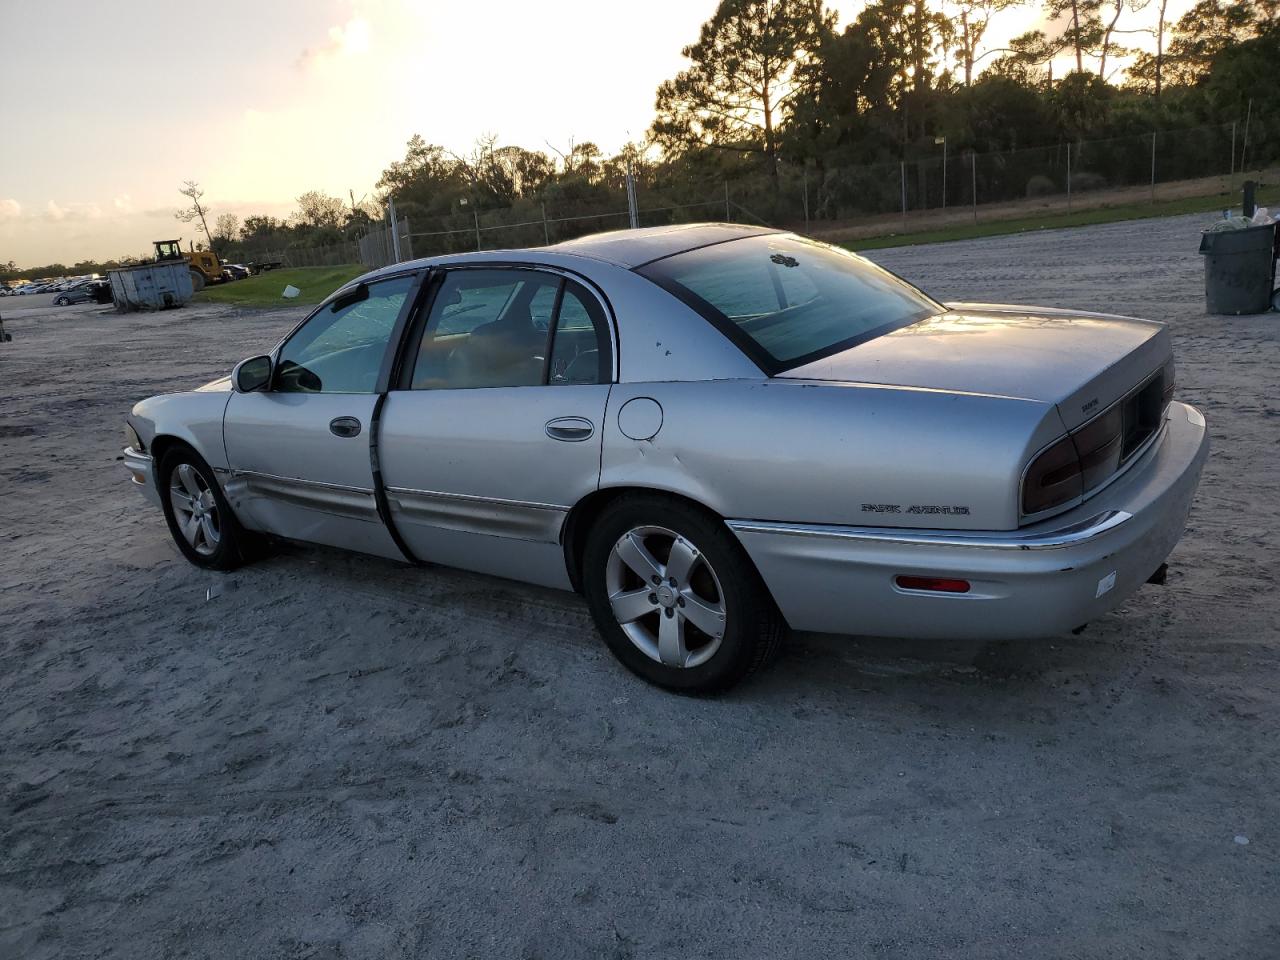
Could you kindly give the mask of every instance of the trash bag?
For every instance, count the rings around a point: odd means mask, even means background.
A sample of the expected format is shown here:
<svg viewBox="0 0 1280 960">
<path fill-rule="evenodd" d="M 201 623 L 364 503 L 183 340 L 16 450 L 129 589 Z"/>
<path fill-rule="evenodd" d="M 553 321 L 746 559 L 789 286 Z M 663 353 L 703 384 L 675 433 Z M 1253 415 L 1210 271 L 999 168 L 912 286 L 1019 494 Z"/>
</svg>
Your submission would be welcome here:
<svg viewBox="0 0 1280 960">
<path fill-rule="evenodd" d="M 1242 217 L 1231 217 L 1229 216 L 1214 223 L 1203 232 L 1208 233 L 1220 233 L 1248 228 L 1254 225 L 1249 219 Z"/>
</svg>

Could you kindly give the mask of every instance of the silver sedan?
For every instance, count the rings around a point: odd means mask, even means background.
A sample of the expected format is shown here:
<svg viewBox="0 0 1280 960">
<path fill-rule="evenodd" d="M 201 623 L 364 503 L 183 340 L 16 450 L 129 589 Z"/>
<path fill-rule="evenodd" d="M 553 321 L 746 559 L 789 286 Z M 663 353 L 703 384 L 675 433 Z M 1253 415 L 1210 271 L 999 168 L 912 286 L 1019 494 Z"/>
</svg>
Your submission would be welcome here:
<svg viewBox="0 0 1280 960">
<path fill-rule="evenodd" d="M 538 249 L 451 256 L 400 264 L 365 275 L 335 292 L 268 354 L 241 361 L 226 380 L 138 402 L 128 419 L 126 463 L 138 488 L 161 509 L 180 550 L 197 566 L 228 570 L 252 555 L 253 541 L 274 537 L 332 545 L 412 563 L 438 563 L 584 594 L 605 641 L 626 667 L 656 684 L 686 692 L 725 689 L 768 661 L 788 628 L 894 637 L 1011 638 L 1053 636 L 1099 617 L 1155 577 L 1181 534 L 1208 450 L 1204 420 L 1196 409 L 1175 401 L 1170 336 L 1158 322 L 1030 307 L 941 303 L 849 252 L 778 231 L 712 224 L 621 231 Z"/>
</svg>

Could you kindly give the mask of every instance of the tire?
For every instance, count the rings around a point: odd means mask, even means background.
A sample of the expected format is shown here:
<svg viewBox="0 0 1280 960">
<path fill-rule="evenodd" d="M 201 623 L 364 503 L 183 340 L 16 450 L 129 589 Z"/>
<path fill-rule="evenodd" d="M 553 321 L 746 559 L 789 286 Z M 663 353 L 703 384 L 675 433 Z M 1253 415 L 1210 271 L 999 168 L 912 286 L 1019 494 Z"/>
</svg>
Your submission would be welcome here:
<svg viewBox="0 0 1280 960">
<path fill-rule="evenodd" d="M 200 292 L 206 285 L 206 280 L 204 276 L 199 270 L 191 269 L 189 271 L 193 286 L 193 292 Z"/>
<path fill-rule="evenodd" d="M 179 445 L 173 447 L 160 458 L 156 480 L 167 525 L 178 548 L 191 563 L 205 569 L 230 570 L 240 566 L 249 558 L 254 541 L 251 534 L 241 527 L 231 510 L 209 466 L 190 447 Z"/>
<path fill-rule="evenodd" d="M 61 306 L 65 306 L 69 304 L 68 298 L 64 296 L 60 296 L 54 300 L 54 305 Z"/>
<path fill-rule="evenodd" d="M 657 495 L 627 495 L 609 504 L 591 526 L 583 556 L 583 588 L 596 625 L 613 654 L 632 672 L 655 685 L 683 694 L 707 694 L 725 691 L 771 661 L 786 633 L 786 624 L 745 551 L 719 518 L 681 500 Z"/>
</svg>

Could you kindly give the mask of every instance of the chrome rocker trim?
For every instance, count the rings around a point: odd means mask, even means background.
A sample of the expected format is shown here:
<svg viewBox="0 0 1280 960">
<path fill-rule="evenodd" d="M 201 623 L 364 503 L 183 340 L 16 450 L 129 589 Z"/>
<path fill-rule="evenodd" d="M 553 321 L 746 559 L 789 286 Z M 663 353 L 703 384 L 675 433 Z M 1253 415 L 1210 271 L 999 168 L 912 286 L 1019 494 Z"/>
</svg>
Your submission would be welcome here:
<svg viewBox="0 0 1280 960">
<path fill-rule="evenodd" d="M 262 497 L 339 516 L 362 520 L 378 520 L 377 508 L 373 490 L 353 486 L 292 478 L 245 470 L 232 470 L 230 479 L 224 485 L 224 491 L 235 504 L 241 496 Z"/>
<path fill-rule="evenodd" d="M 1117 528 L 1132 518 L 1131 514 L 1123 510 L 1108 510 L 1084 521 L 1046 532 L 1028 533 L 1017 531 L 966 534 L 962 531 L 919 530 L 781 523 L 767 521 L 729 520 L 726 524 L 737 533 L 777 534 L 838 540 L 1006 550 L 1053 550 L 1077 545 L 1099 537 Z"/>
<path fill-rule="evenodd" d="M 386 492 L 394 513 L 422 524 L 465 533 L 489 535 L 548 543 L 558 543 L 561 528 L 570 507 L 545 503 L 494 498 L 392 486 L 387 486 Z"/>
</svg>

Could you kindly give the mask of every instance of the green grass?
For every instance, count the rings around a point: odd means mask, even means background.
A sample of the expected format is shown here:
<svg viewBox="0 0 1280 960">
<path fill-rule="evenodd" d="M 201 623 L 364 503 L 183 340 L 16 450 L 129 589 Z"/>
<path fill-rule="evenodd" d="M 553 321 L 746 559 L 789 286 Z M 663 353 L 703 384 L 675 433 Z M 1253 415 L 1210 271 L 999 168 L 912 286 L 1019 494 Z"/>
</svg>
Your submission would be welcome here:
<svg viewBox="0 0 1280 960">
<path fill-rule="evenodd" d="M 207 287 L 195 296 L 195 302 L 221 303 L 253 307 L 283 306 L 318 303 L 343 284 L 365 272 L 365 268 L 357 264 L 331 267 L 311 267 L 274 270 L 243 280 Z M 296 299 L 286 299 L 281 296 L 285 286 L 291 284 L 302 292 Z"/>
<path fill-rule="evenodd" d="M 858 239 L 841 244 L 849 249 L 860 251 L 891 247 L 933 243 L 1011 234 L 1044 229 L 1083 226 L 1129 220 L 1194 213 L 1216 213 L 1227 207 L 1239 207 L 1239 194 L 1216 194 L 1175 200 L 1128 204 L 1070 212 L 1055 212 L 1013 219 L 953 225 L 917 233 L 894 234 Z M 1261 196 L 1258 201 L 1260 206 L 1268 206 Z"/>
</svg>

